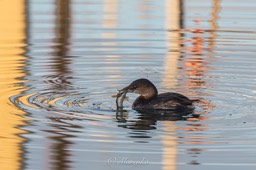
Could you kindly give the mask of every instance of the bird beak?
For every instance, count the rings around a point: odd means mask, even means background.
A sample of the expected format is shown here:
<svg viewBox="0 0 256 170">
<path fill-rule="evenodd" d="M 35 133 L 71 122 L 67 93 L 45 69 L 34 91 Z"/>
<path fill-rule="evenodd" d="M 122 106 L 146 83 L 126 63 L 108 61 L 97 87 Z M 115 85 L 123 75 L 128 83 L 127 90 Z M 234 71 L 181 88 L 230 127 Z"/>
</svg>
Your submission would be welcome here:
<svg viewBox="0 0 256 170">
<path fill-rule="evenodd" d="M 121 94 L 129 92 L 133 92 L 135 90 L 133 89 L 132 89 L 130 85 L 126 87 L 121 90 L 119 90 L 120 95 Z"/>
</svg>

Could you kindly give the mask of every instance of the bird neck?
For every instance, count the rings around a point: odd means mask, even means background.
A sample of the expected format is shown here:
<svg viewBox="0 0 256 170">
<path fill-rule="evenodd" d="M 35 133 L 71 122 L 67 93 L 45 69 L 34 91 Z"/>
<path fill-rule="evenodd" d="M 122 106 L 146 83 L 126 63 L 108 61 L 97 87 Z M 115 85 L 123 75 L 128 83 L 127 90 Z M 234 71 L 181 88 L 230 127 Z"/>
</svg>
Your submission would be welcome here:
<svg viewBox="0 0 256 170">
<path fill-rule="evenodd" d="M 146 100 L 149 100 L 157 96 L 158 94 L 158 92 L 155 86 L 153 86 L 155 85 L 151 86 L 145 90 L 143 94 L 141 94 L 141 97 Z"/>
</svg>

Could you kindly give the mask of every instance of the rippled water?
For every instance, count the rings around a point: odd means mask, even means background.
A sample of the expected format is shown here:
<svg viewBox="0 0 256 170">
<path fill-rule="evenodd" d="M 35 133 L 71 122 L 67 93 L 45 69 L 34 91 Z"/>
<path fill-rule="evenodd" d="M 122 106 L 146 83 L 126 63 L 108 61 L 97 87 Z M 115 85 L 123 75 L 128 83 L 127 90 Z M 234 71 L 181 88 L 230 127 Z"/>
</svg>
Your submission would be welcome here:
<svg viewBox="0 0 256 170">
<path fill-rule="evenodd" d="M 71 1 L 51 0 L 33 1 L 0 1 L 1 14 L 0 41 L 0 102 L 1 106 L 0 135 L 0 169 L 131 169 L 231 169 L 256 169 L 256 143 L 256 92 L 255 88 L 256 82 L 256 30 L 256 3 L 251 0 L 240 1 L 224 0 L 191 1 L 185 0 L 145 0 L 137 1 L 97 0 L 89 1 L 75 0 Z M 160 92 L 176 91 L 193 98 L 201 98 L 202 102 L 196 104 L 195 113 L 201 117 L 178 120 L 173 117 L 138 113 L 130 108 L 137 95 L 129 93 L 129 100 L 124 103 L 126 111 L 122 113 L 116 111 L 115 100 L 112 96 L 120 89 L 136 79 L 142 77 L 147 78 L 154 82 Z"/>
</svg>

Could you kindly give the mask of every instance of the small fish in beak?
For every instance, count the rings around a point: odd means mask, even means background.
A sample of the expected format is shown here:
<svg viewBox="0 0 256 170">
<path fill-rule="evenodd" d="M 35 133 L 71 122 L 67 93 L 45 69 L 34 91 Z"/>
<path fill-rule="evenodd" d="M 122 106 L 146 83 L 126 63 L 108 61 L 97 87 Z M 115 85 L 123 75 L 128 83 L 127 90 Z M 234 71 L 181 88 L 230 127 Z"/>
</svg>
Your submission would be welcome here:
<svg viewBox="0 0 256 170">
<path fill-rule="evenodd" d="M 126 98 L 126 95 L 128 91 L 123 89 L 121 90 L 119 90 L 116 96 L 116 101 L 117 109 L 122 109 L 123 107 L 123 102 Z"/>
</svg>

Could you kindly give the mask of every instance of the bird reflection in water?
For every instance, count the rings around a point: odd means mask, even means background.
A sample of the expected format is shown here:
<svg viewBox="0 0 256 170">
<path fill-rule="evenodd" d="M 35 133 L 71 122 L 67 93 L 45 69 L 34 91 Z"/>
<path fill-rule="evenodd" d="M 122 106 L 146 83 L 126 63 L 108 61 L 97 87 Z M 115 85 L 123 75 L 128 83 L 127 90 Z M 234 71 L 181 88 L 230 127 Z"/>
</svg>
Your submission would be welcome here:
<svg viewBox="0 0 256 170">
<path fill-rule="evenodd" d="M 117 109 L 116 112 L 116 118 L 117 122 L 122 123 L 118 125 L 118 127 L 129 128 L 127 129 L 146 130 L 151 130 L 156 129 L 156 122 L 159 121 L 183 121 L 187 120 L 191 118 L 195 118 L 195 119 L 199 117 L 199 115 L 193 114 L 193 111 L 188 113 L 187 112 L 183 113 L 181 113 L 169 110 L 164 110 L 166 111 L 160 110 L 149 110 L 139 111 L 139 115 L 136 120 L 130 121 L 128 121 L 129 117 L 128 111 L 123 109 Z"/>
</svg>

